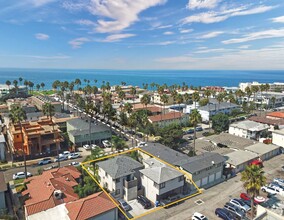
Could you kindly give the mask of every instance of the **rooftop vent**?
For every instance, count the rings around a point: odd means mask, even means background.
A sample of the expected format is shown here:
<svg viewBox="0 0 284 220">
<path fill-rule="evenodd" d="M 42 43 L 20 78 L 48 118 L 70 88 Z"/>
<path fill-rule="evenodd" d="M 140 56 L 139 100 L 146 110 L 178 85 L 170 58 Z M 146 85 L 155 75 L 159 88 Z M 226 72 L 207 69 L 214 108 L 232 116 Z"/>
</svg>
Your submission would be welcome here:
<svg viewBox="0 0 284 220">
<path fill-rule="evenodd" d="M 60 190 L 55 190 L 53 194 L 55 198 L 55 199 L 59 200 L 62 199 L 63 195 L 62 191 Z"/>
</svg>

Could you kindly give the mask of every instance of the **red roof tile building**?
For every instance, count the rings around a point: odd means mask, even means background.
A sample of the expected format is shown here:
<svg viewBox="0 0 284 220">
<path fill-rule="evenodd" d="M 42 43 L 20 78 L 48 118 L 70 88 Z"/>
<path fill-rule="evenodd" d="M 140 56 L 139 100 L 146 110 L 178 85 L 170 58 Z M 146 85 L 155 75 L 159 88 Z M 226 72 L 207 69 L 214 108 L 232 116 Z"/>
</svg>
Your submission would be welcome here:
<svg viewBox="0 0 284 220">
<path fill-rule="evenodd" d="M 26 180 L 27 184 L 27 189 L 21 193 L 25 199 L 25 215 L 28 216 L 40 212 L 47 210 L 61 204 L 71 202 L 79 199 L 78 195 L 75 193 L 73 188 L 78 185 L 77 181 L 80 177 L 81 173 L 73 166 L 68 166 L 57 169 L 53 169 L 49 171 L 45 171 L 42 175 L 32 177 Z"/>
<path fill-rule="evenodd" d="M 71 220 L 95 219 L 104 219 L 113 220 L 117 219 L 117 210 L 116 206 L 109 198 L 104 192 L 99 192 L 95 194 L 94 194 L 82 199 L 66 204 L 66 208 L 68 211 L 68 215 L 70 219 Z"/>
<path fill-rule="evenodd" d="M 166 126 L 172 123 L 186 123 L 187 120 L 189 120 L 188 117 L 188 115 L 180 113 L 181 112 L 170 112 L 163 114 L 159 115 L 149 116 L 148 119 L 150 123 L 154 124 L 158 124 L 160 126 Z"/>
</svg>

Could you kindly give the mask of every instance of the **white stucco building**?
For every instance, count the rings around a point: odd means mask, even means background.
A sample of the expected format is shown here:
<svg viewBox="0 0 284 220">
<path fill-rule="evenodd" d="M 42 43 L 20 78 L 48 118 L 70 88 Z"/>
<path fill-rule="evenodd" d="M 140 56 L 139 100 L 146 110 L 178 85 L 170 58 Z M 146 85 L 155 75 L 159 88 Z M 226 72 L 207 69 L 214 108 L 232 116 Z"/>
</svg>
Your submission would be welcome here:
<svg viewBox="0 0 284 220">
<path fill-rule="evenodd" d="M 272 143 L 283 148 L 284 148 L 284 129 L 280 129 L 282 130 L 276 130 L 272 131 Z"/>
<path fill-rule="evenodd" d="M 266 131 L 270 128 L 269 125 L 264 124 L 252 121 L 246 120 L 247 121 L 243 121 L 231 124 L 229 128 L 229 134 L 245 138 L 250 139 L 258 140 L 261 136 L 262 133 Z"/>
<path fill-rule="evenodd" d="M 142 188 L 144 189 L 144 193 L 146 197 L 154 203 L 161 200 L 166 198 L 171 195 L 178 194 L 183 192 L 184 180 L 184 175 L 180 172 L 173 168 L 164 164 L 153 158 L 143 161 L 146 168 L 139 171 L 140 172 Z"/>
<path fill-rule="evenodd" d="M 99 180 L 101 185 L 109 190 L 112 195 L 116 198 L 122 198 L 127 201 L 138 198 L 137 197 L 138 188 L 140 188 L 140 180 L 138 171 L 144 167 L 143 165 L 130 157 L 126 156 L 117 156 L 117 157 L 96 163 L 98 167 L 98 172 Z"/>
</svg>

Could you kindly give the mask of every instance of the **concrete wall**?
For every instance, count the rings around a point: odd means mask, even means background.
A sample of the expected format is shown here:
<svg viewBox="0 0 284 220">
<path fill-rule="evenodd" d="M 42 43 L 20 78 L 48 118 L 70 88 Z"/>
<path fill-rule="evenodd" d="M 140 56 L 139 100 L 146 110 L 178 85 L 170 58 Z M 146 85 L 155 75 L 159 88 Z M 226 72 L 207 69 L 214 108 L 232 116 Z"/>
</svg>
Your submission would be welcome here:
<svg viewBox="0 0 284 220">
<path fill-rule="evenodd" d="M 0 192 L 0 209 L 6 209 L 5 194 L 5 192 Z"/>
<path fill-rule="evenodd" d="M 280 134 L 272 132 L 272 143 L 278 146 L 284 147 L 284 134 Z"/>
<path fill-rule="evenodd" d="M 0 160 L 5 160 L 5 150 L 6 148 L 5 143 L 0 143 Z"/>
</svg>

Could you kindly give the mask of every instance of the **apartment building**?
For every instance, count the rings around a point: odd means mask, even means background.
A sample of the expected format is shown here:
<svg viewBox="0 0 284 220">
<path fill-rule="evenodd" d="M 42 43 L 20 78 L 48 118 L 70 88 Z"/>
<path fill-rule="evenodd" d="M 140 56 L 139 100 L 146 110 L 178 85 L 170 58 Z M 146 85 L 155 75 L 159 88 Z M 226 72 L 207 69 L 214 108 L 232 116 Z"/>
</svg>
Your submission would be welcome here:
<svg viewBox="0 0 284 220">
<path fill-rule="evenodd" d="M 32 103 L 40 110 L 42 110 L 45 103 L 49 103 L 54 106 L 55 113 L 56 112 L 61 112 L 61 108 L 62 108 L 61 102 L 53 100 L 52 98 L 45 96 L 32 96 L 31 99 L 32 99 Z"/>
</svg>

